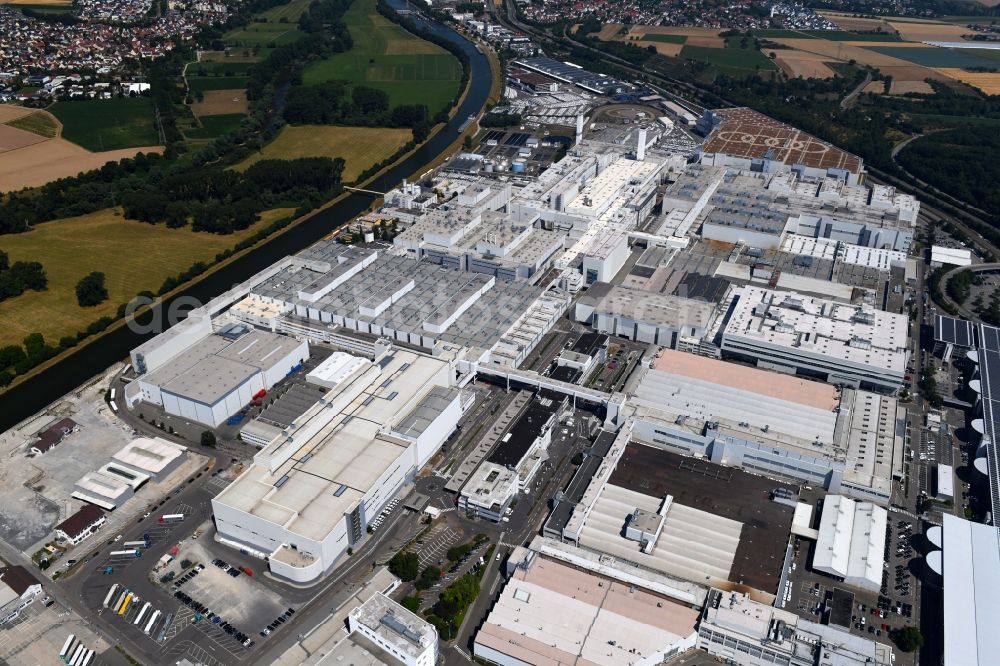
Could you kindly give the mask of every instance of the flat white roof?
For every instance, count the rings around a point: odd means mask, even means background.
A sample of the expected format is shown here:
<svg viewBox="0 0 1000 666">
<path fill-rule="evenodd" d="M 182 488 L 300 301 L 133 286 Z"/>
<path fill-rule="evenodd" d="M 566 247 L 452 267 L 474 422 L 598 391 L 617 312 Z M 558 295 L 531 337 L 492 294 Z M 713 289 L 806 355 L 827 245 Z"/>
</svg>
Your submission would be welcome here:
<svg viewBox="0 0 1000 666">
<path fill-rule="evenodd" d="M 954 497 L 953 468 L 948 465 L 939 464 L 937 467 L 937 494 L 949 497 Z"/>
<path fill-rule="evenodd" d="M 113 455 L 112 459 L 153 475 L 160 473 L 174 461 L 184 455 L 187 448 L 158 437 L 149 438 L 139 437 L 128 444 Z"/>
<path fill-rule="evenodd" d="M 636 508 L 653 513 L 658 513 L 663 500 L 608 483 L 604 486 L 589 512 L 580 534 L 579 544 L 584 547 L 635 563 L 655 571 L 686 580 L 703 582 L 708 578 L 723 582 L 728 580 L 744 524 L 730 519 L 676 503 L 670 503 L 662 530 L 651 552 L 642 552 L 640 543 L 625 538 L 622 533 L 627 518 Z"/>
<path fill-rule="evenodd" d="M 907 351 L 908 320 L 906 316 L 866 307 L 849 305 L 789 292 L 779 292 L 749 285 L 736 297 L 729 320 L 723 332 L 724 343 L 727 338 L 755 346 L 764 345 L 788 349 L 791 355 L 815 354 L 859 366 L 866 366 L 901 374 L 905 368 Z"/>
<path fill-rule="evenodd" d="M 322 382 L 332 387 L 337 385 L 360 368 L 366 365 L 366 360 L 340 351 L 334 353 L 308 373 L 306 377 L 307 381 Z"/>
<path fill-rule="evenodd" d="M 859 502 L 840 495 L 827 495 L 824 503 L 813 564 L 814 568 L 842 577 L 851 585 L 853 579 L 862 580 L 876 587 L 881 585 L 884 560 L 885 539 L 888 514 L 886 510 L 870 502 Z"/>
<path fill-rule="evenodd" d="M 651 656 L 691 636 L 695 631 L 699 612 L 643 589 L 575 568 L 554 560 L 539 556 L 533 560 L 527 570 L 516 570 L 475 639 L 477 647 L 487 647 L 531 664 L 599 664 L 603 666 L 625 666 Z"/>
<path fill-rule="evenodd" d="M 967 266 L 972 264 L 971 250 L 963 249 L 950 248 L 934 245 L 931 249 L 931 262 L 959 266 Z"/>
<path fill-rule="evenodd" d="M 962 666 L 985 666 L 996 663 L 996 658 L 1000 651 L 1000 600 L 1000 550 L 995 527 L 970 522 L 945 512 L 943 516 L 944 663 Z"/>
<path fill-rule="evenodd" d="M 381 476 L 408 451 L 408 442 L 388 435 L 384 427 L 402 421 L 430 390 L 449 381 L 448 364 L 440 360 L 397 348 L 378 363 L 363 361 L 368 370 L 357 373 L 325 395 L 321 402 L 306 411 L 288 437 L 280 437 L 258 453 L 253 464 L 213 501 L 253 515 L 314 540 L 322 540 L 344 518 L 344 514 L 372 488 Z"/>
</svg>

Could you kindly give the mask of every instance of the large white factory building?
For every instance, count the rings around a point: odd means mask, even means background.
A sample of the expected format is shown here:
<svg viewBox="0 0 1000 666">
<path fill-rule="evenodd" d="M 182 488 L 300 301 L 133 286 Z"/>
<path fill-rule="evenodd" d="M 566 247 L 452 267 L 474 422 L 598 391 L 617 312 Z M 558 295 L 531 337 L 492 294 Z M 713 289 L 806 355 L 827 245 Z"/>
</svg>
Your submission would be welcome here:
<svg viewBox="0 0 1000 666">
<path fill-rule="evenodd" d="M 270 572 L 297 583 L 316 581 L 352 546 L 362 539 L 369 523 L 427 461 L 453 431 L 462 412 L 461 392 L 450 384 L 455 372 L 448 361 L 394 348 L 373 362 L 337 352 L 329 362 L 343 362 L 345 373 L 327 372 L 340 380 L 311 408 L 256 455 L 251 466 L 212 501 L 219 540 L 269 558 Z"/>
</svg>

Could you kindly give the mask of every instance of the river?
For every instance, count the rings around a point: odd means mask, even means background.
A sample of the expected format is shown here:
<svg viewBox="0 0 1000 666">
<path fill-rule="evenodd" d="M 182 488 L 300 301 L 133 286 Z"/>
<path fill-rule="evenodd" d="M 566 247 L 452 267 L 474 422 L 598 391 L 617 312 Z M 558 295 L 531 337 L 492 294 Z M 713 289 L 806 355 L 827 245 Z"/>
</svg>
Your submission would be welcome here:
<svg viewBox="0 0 1000 666">
<path fill-rule="evenodd" d="M 121 359 L 152 334 L 140 335 L 124 326 L 106 334 L 43 371 L 0 395 L 0 433 L 39 411 Z M 374 194 L 354 193 L 281 234 L 265 241 L 258 247 L 196 283 L 176 296 L 158 305 L 152 316 L 159 317 L 177 297 L 186 297 L 205 302 L 284 257 L 300 251 L 367 209 L 374 199 Z M 469 56 L 471 69 L 469 91 L 452 120 L 427 143 L 368 186 L 374 191 L 387 191 L 441 154 L 459 136 L 459 128 L 471 114 L 478 113 L 487 100 L 492 82 L 492 73 L 487 58 L 470 42 L 449 27 L 414 16 L 422 26 L 440 34 L 460 45 Z M 389 0 L 389 4 L 398 9 L 404 8 L 405 0 Z"/>
</svg>

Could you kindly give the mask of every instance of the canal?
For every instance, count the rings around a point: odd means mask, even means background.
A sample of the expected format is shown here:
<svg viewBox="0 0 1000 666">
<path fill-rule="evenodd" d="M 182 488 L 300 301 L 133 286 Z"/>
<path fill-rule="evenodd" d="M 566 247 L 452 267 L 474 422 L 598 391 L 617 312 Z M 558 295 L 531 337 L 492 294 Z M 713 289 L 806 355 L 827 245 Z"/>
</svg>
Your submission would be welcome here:
<svg viewBox="0 0 1000 666">
<path fill-rule="evenodd" d="M 108 333 L 0 396 L 0 433 L 39 411 L 124 357 L 152 334 L 138 334 L 125 326 Z M 367 209 L 373 201 L 374 195 L 354 192 L 338 203 L 274 237 L 168 300 L 157 305 L 155 311 L 143 319 L 163 319 L 162 315 L 177 298 L 193 298 L 205 302 L 288 255 L 300 251 Z M 427 143 L 367 187 L 376 191 L 387 191 L 437 157 L 458 137 L 460 127 L 471 114 L 478 113 L 486 103 L 492 84 L 492 73 L 487 58 L 470 42 L 449 27 L 411 15 L 421 26 L 444 36 L 461 47 L 469 56 L 471 70 L 468 94 L 450 122 Z M 398 9 L 404 8 L 405 0 L 389 0 L 389 4 Z"/>
</svg>

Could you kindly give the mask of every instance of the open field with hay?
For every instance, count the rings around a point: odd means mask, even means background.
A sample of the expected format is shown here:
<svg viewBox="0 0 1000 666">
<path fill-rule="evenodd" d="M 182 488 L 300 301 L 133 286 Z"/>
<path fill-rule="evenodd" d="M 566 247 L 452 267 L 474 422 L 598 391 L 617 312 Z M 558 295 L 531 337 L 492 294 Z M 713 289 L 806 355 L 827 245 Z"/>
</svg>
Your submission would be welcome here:
<svg viewBox="0 0 1000 666">
<path fill-rule="evenodd" d="M 0 236 L 0 248 L 10 255 L 11 260 L 39 261 L 43 264 L 49 280 L 48 290 L 28 293 L 0 303 L 0 318 L 5 324 L 0 330 L 0 346 L 20 343 L 30 332 L 41 332 L 49 343 L 57 344 L 60 337 L 74 334 L 102 316 L 113 316 L 119 305 L 144 290 L 156 291 L 167 277 L 181 272 L 197 261 L 209 261 L 219 252 L 233 246 L 261 226 L 260 222 L 243 231 L 226 236 L 192 232 L 189 228 L 169 229 L 165 226 L 125 220 L 109 208 L 88 215 L 43 223 L 26 233 Z M 75 284 L 91 271 L 105 272 L 109 299 L 98 306 L 83 308 L 76 303 Z M 292 209 L 279 209 L 262 214 L 262 221 L 270 221 L 290 214 Z"/>
<path fill-rule="evenodd" d="M 162 146 L 149 146 L 99 152 L 90 152 L 62 138 L 45 139 L 36 135 L 30 135 L 40 140 L 36 143 L 18 150 L 0 153 L 0 180 L 5 191 L 14 191 L 28 187 L 37 187 L 56 179 L 74 176 L 82 172 L 98 168 L 110 161 L 116 161 L 133 156 L 140 152 L 149 153 L 163 151 Z"/>
<path fill-rule="evenodd" d="M 269 143 L 259 152 L 251 156 L 236 166 L 236 170 L 244 170 L 254 163 L 264 159 L 293 159 L 303 157 L 341 157 L 346 161 L 342 181 L 351 182 L 362 172 L 394 153 L 412 138 L 412 131 L 404 128 L 377 128 L 303 125 L 299 126 L 285 126 L 274 140 Z"/>
<path fill-rule="evenodd" d="M 773 60 L 784 73 L 790 77 L 815 78 L 832 78 L 836 77 L 836 72 L 826 64 L 828 59 L 820 55 L 791 50 L 776 50 L 774 51 L 765 51 L 766 55 L 774 54 Z"/>
<path fill-rule="evenodd" d="M 202 100 L 194 102 L 191 107 L 195 115 L 201 117 L 205 116 L 229 114 L 246 114 L 248 107 L 245 89 L 224 89 L 220 90 L 204 91 Z"/>
<path fill-rule="evenodd" d="M 44 111 L 35 111 L 30 113 L 8 121 L 4 124 L 8 126 L 27 131 L 46 138 L 53 138 L 57 136 L 61 130 L 61 126 L 57 120 L 50 114 Z"/>
<path fill-rule="evenodd" d="M 1000 72 L 971 72 L 958 68 L 941 68 L 937 71 L 944 75 L 976 88 L 988 95 L 1000 95 Z"/>
</svg>

